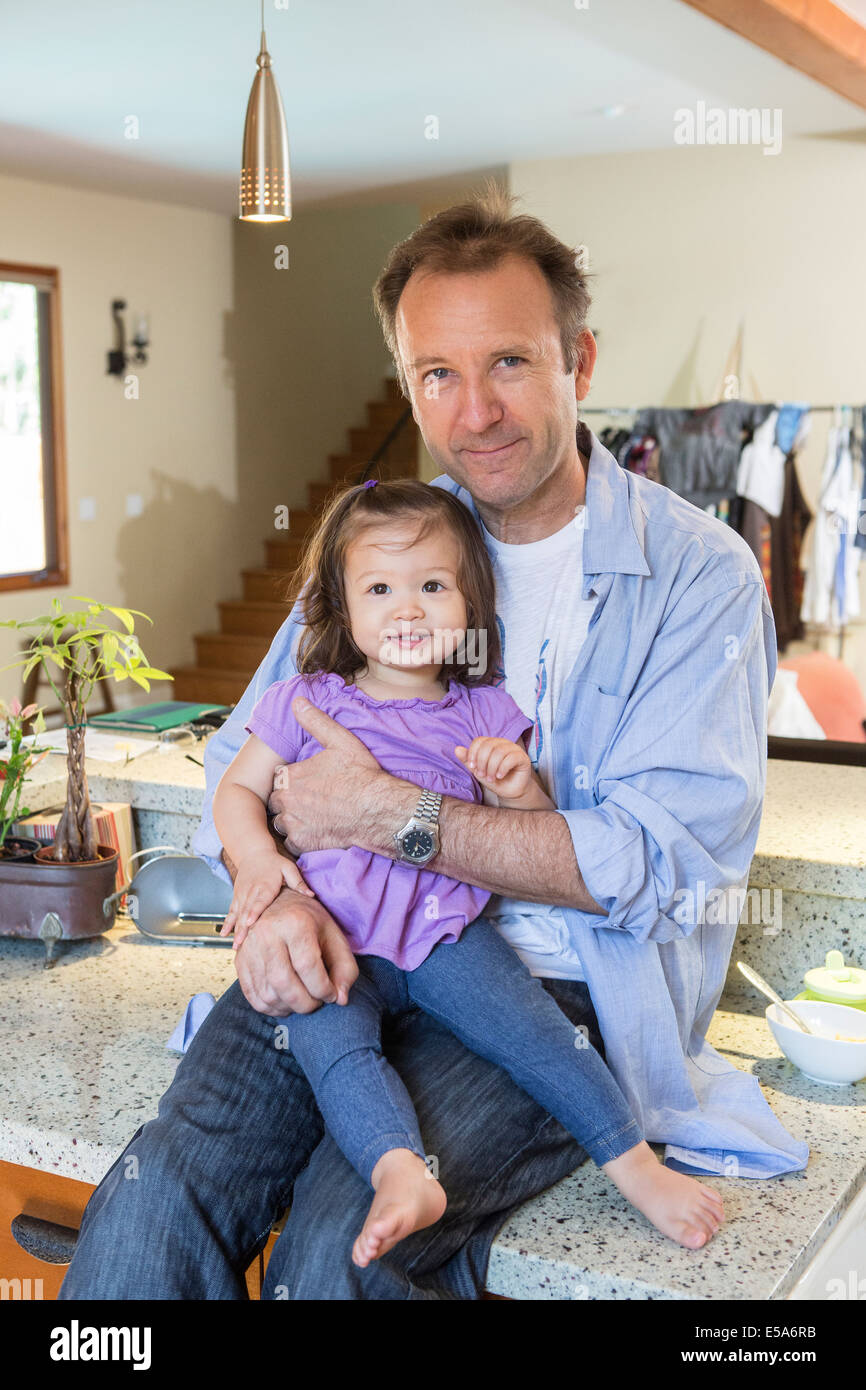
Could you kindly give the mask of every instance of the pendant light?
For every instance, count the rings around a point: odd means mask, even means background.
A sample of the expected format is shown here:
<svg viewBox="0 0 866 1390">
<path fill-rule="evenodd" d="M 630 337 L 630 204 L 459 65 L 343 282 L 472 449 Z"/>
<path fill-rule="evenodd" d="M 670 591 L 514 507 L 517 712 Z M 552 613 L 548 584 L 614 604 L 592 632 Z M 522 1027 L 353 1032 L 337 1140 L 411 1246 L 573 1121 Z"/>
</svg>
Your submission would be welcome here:
<svg viewBox="0 0 866 1390">
<path fill-rule="evenodd" d="M 284 110 L 267 49 L 263 15 L 264 0 L 261 1 L 261 45 L 257 60 L 258 70 L 254 79 L 246 112 L 240 185 L 240 219 L 255 222 L 291 221 L 291 196 L 288 139 Z"/>
</svg>

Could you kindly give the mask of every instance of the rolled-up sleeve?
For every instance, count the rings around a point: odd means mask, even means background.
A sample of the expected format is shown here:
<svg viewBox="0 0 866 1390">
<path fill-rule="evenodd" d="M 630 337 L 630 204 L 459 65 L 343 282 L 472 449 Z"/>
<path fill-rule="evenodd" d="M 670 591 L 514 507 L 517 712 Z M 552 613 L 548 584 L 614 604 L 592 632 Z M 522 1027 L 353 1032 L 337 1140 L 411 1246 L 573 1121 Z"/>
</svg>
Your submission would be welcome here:
<svg viewBox="0 0 866 1390">
<path fill-rule="evenodd" d="M 204 860 L 215 874 L 229 884 L 231 878 L 221 858 L 222 846 L 213 819 L 213 796 L 224 771 L 249 736 L 244 727 L 257 703 L 267 689 L 277 681 L 286 680 L 297 674 L 294 656 L 304 622 L 300 596 L 275 636 L 266 655 L 229 718 L 208 741 L 204 756 L 206 787 L 200 824 L 192 839 L 192 852 Z"/>
<path fill-rule="evenodd" d="M 559 810 L 568 823 L 577 862 L 587 890 L 608 915 L 587 917 L 594 927 L 626 929 L 639 940 L 667 941 L 688 934 L 702 918 L 701 907 L 708 895 L 744 883 L 755 848 L 765 790 L 767 701 L 776 663 L 775 629 L 763 579 L 748 575 L 739 583 L 703 598 L 691 588 L 659 629 L 637 683 L 629 695 L 609 745 L 600 760 L 592 789 L 594 806 Z"/>
</svg>

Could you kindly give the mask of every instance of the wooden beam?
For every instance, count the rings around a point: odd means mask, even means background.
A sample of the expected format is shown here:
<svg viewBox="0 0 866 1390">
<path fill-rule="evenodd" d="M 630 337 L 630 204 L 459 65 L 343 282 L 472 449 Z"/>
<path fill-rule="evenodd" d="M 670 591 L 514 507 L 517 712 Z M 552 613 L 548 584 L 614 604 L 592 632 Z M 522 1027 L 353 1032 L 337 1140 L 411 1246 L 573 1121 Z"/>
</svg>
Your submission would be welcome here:
<svg viewBox="0 0 866 1390">
<path fill-rule="evenodd" d="M 689 5 L 866 110 L 866 28 L 828 0 L 683 0 Z"/>
</svg>

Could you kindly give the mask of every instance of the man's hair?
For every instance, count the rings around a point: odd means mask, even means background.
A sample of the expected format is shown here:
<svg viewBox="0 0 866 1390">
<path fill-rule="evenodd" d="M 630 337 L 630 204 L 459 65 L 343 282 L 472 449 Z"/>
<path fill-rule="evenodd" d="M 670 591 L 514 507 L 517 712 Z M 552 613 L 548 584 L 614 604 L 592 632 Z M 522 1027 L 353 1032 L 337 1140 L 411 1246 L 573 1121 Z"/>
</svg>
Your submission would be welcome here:
<svg viewBox="0 0 866 1390">
<path fill-rule="evenodd" d="M 469 687 L 491 684 L 501 659 L 501 645 L 495 610 L 495 581 L 491 561 L 474 515 L 455 494 L 416 479 L 402 478 L 378 482 L 376 486 L 358 485 L 342 491 L 330 499 L 316 528 L 305 543 L 300 563 L 287 584 L 285 598 L 299 593 L 304 627 L 296 655 L 297 673 L 335 672 L 348 682 L 367 660 L 352 638 L 344 580 L 347 551 L 352 543 L 367 529 L 394 521 L 418 521 L 418 528 L 409 544 L 414 545 L 434 528 L 448 529 L 457 539 L 459 559 L 455 582 L 466 604 L 466 631 L 475 633 L 476 650 L 484 664 L 482 670 L 468 642 L 462 652 L 459 644 L 443 666 L 442 675 Z"/>
<path fill-rule="evenodd" d="M 587 272 L 581 267 L 579 252 L 559 240 L 537 217 L 512 212 L 516 198 L 494 183 L 488 183 L 484 191 L 431 217 L 393 249 L 373 289 L 374 305 L 405 396 L 410 395 L 396 339 L 396 318 L 400 297 L 411 275 L 418 270 L 452 273 L 492 270 L 508 255 L 520 255 L 534 262 L 543 274 L 552 293 L 560 335 L 565 372 L 571 374 L 579 364 L 578 335 L 585 329 L 590 300 Z"/>
</svg>

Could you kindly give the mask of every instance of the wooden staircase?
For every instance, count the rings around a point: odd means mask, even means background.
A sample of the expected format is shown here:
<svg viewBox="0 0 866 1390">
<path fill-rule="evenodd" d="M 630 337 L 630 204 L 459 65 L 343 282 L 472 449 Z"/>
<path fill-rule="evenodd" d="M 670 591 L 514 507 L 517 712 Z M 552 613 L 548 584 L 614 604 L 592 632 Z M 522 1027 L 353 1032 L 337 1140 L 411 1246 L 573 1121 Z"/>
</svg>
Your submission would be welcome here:
<svg viewBox="0 0 866 1390">
<path fill-rule="evenodd" d="M 366 427 L 349 429 L 349 451 L 328 457 L 330 480 L 308 484 L 308 509 L 289 510 L 289 530 L 264 541 L 264 566 L 241 571 L 243 598 L 218 601 L 220 630 L 195 634 L 196 664 L 171 670 L 174 679 L 169 698 L 233 705 L 238 702 L 268 650 L 274 635 L 290 612 L 295 596 L 284 602 L 277 595 L 299 560 L 304 540 L 316 523 L 328 498 L 359 479 L 367 463 L 408 406 L 396 379 L 385 378 L 385 399 L 367 403 L 368 421 Z M 370 474 L 379 477 L 417 477 L 418 432 L 414 420 L 408 420 Z"/>
</svg>

